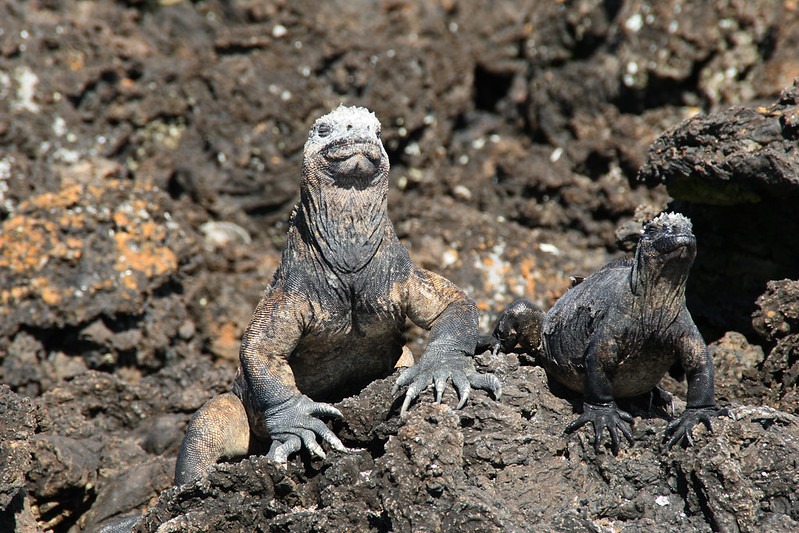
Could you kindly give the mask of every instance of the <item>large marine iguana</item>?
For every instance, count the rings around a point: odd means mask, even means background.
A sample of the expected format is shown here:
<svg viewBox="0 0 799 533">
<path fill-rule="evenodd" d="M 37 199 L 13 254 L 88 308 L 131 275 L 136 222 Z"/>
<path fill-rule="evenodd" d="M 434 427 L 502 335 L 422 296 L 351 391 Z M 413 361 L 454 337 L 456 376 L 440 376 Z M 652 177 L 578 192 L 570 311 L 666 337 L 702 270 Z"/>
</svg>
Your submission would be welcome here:
<svg viewBox="0 0 799 533">
<path fill-rule="evenodd" d="M 390 375 L 404 348 L 403 328 L 407 317 L 430 332 L 428 343 L 419 361 L 400 375 L 393 389 L 409 385 L 400 412 L 403 416 L 412 400 L 433 383 L 438 403 L 450 379 L 460 396 L 459 408 L 465 404 L 472 386 L 492 391 L 498 397 L 502 388 L 496 375 L 476 373 L 472 360 L 478 339 L 478 313 L 475 305 L 462 290 L 441 276 L 413 265 L 405 247 L 399 242 L 387 212 L 389 160 L 380 138 L 381 126 L 374 114 L 363 108 L 341 107 L 315 121 L 304 149 L 299 203 L 292 214 L 282 259 L 272 281 L 257 306 L 241 341 L 239 370 L 232 391 L 209 400 L 191 419 L 177 459 L 175 484 L 182 484 L 202 475 L 207 466 L 223 458 L 246 455 L 251 448 L 251 439 L 271 442 L 268 456 L 281 463 L 304 446 L 314 455 L 325 456 L 317 436 L 337 450 L 347 450 L 340 440 L 317 416 L 343 416 L 328 403 L 358 391 L 373 380 Z"/>
</svg>

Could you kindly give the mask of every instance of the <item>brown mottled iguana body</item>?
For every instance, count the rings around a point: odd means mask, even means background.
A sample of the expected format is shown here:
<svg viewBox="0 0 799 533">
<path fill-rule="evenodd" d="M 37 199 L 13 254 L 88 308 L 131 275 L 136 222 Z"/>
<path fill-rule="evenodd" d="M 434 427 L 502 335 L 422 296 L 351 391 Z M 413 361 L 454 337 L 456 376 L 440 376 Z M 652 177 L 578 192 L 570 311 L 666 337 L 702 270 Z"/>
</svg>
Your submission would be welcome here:
<svg viewBox="0 0 799 533">
<path fill-rule="evenodd" d="M 380 140 L 380 124 L 373 114 L 362 108 L 341 107 L 315 121 L 304 151 L 300 201 L 292 214 L 285 249 L 274 279 L 257 306 L 242 339 L 239 370 L 232 392 L 211 399 L 192 417 L 178 457 L 175 480 L 177 485 L 201 476 L 208 466 L 223 458 L 247 455 L 253 438 L 271 442 L 269 456 L 281 463 L 303 446 L 316 455 L 325 456 L 317 436 L 339 451 L 347 449 L 318 416 L 342 416 L 337 409 L 326 403 L 357 392 L 368 383 L 391 373 L 404 348 L 403 328 L 407 317 L 430 332 L 429 342 L 419 362 L 401 374 L 394 388 L 409 385 L 400 413 L 405 413 L 411 401 L 429 385 L 434 383 L 438 402 L 449 379 L 460 395 L 459 408 L 467 401 L 471 385 L 500 394 L 500 382 L 494 375 L 476 373 L 472 359 L 478 338 L 477 307 L 458 287 L 437 274 L 415 267 L 396 235 L 387 213 L 389 159 Z"/>
</svg>

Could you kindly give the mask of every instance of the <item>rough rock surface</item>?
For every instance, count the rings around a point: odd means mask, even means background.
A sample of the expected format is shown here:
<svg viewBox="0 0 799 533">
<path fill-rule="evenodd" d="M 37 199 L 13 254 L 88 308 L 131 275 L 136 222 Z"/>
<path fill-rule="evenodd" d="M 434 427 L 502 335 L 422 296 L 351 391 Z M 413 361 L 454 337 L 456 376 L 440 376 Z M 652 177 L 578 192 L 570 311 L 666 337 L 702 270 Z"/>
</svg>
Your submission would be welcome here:
<svg viewBox="0 0 799 533">
<path fill-rule="evenodd" d="M 0 527 L 5 530 L 13 530 L 16 524 L 22 528 L 35 528 L 35 521 L 26 505 L 31 505 L 25 498 L 26 474 L 30 469 L 32 461 L 31 456 L 32 440 L 37 428 L 36 409 L 32 399 L 12 393 L 7 385 L 0 385 L 0 459 L 0 507 L 5 511 L 0 517 Z"/>
<path fill-rule="evenodd" d="M 369 450 L 351 455 L 332 454 L 328 459 L 293 463 L 285 472 L 260 456 L 221 466 L 207 479 L 166 491 L 147 515 L 139 531 L 178 530 L 231 531 L 257 528 L 286 531 L 326 531 L 337 529 L 392 531 L 440 530 L 445 531 L 612 530 L 625 524 L 644 529 L 652 527 L 673 530 L 789 530 L 799 525 L 795 487 L 799 464 L 799 418 L 771 408 L 742 406 L 732 407 L 732 417 L 714 420 L 713 434 L 702 427 L 694 431 L 695 446 L 665 454 L 661 439 L 666 420 L 660 416 L 644 416 L 635 421 L 636 445 L 614 458 L 608 448 L 595 455 L 590 437 L 562 435 L 562 422 L 572 416 L 571 403 L 550 393 L 543 369 L 520 365 L 513 354 L 486 361 L 505 373 L 505 395 L 500 405 L 494 405 L 487 395 L 477 392 L 474 403 L 459 411 L 424 400 L 398 428 L 385 410 L 377 414 L 368 403 L 385 397 L 392 380 L 376 382 L 365 393 L 342 404 L 342 410 L 373 411 L 372 430 L 381 437 L 352 441 Z"/>
<path fill-rule="evenodd" d="M 767 397 L 776 406 L 793 413 L 799 413 L 799 338 L 799 281 L 785 280 L 768 282 L 766 292 L 757 299 L 758 308 L 753 317 L 753 327 L 767 340 L 768 356 L 759 367 L 761 371 L 760 380 L 770 393 Z"/>
<path fill-rule="evenodd" d="M 571 1 L 567 2 L 253 1 L 49 1 L 0 3 L 0 383 L 0 530 L 75 532 L 148 510 L 140 530 L 218 529 L 527 530 L 797 530 L 796 329 L 796 217 L 786 211 L 796 200 L 796 90 L 791 81 L 799 75 L 799 12 L 792 2 Z M 523 295 L 547 309 L 569 285 L 569 276 L 589 273 L 631 247 L 642 222 L 668 205 L 693 217 L 699 252 L 688 307 L 703 324 L 716 364 L 719 399 L 735 416 L 695 432 L 696 447 L 660 454 L 663 417 L 636 409 L 635 447 L 614 458 L 577 435 L 566 439 L 558 430 L 574 416 L 571 400 L 552 394 L 541 370 L 514 356 L 483 357 L 484 369 L 501 373 L 506 389 L 499 405 L 479 391 L 463 412 L 432 405 L 428 393 L 401 422 L 391 407 L 391 377 L 338 404 L 346 419 L 333 429 L 359 454 L 329 456 L 324 462 L 301 456 L 282 472 L 258 456 L 222 466 L 203 484 L 170 489 L 175 455 L 190 414 L 209 398 L 229 389 L 237 363 L 239 338 L 279 259 L 289 210 L 296 200 L 301 151 L 311 120 L 341 103 L 370 107 L 380 119 L 391 162 L 389 213 L 415 263 L 451 278 L 477 301 L 485 330 L 504 306 Z M 409 326 L 410 347 L 419 355 L 425 334 Z M 685 386 L 676 376 L 662 383 L 679 397 Z M 724 206 L 708 199 L 708 190 L 723 190 Z"/>
</svg>

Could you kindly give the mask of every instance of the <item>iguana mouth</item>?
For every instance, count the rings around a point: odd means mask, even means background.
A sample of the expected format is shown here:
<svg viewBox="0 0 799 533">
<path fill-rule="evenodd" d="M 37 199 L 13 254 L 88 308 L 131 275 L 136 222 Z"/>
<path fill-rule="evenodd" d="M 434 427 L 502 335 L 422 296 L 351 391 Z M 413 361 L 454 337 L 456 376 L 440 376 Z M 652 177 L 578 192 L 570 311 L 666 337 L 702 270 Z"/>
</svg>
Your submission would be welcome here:
<svg viewBox="0 0 799 533">
<path fill-rule="evenodd" d="M 335 141 L 322 152 L 331 168 L 331 175 L 335 177 L 335 181 L 339 186 L 360 188 L 368 185 L 379 174 L 383 152 L 380 145 L 372 141 L 358 139 L 354 140 Z"/>
<path fill-rule="evenodd" d="M 333 161 L 344 161 L 356 155 L 361 155 L 367 158 L 376 166 L 379 162 L 381 158 L 381 151 L 378 144 L 369 140 L 340 140 L 332 143 L 324 149 L 323 153 L 326 159 Z"/>
</svg>

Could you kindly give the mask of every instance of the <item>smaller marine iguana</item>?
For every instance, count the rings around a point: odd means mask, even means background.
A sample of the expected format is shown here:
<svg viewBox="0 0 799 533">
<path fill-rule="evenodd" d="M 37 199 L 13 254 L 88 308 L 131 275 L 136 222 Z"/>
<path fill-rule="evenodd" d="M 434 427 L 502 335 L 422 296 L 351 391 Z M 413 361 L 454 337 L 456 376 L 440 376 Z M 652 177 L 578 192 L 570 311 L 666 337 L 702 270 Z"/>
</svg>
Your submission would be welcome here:
<svg viewBox="0 0 799 533">
<path fill-rule="evenodd" d="M 714 393 L 714 367 L 705 342 L 685 305 L 686 282 L 696 254 L 696 241 L 689 218 L 680 214 L 664 213 L 649 222 L 645 227 L 634 257 L 609 263 L 568 290 L 546 314 L 528 300 L 518 300 L 501 313 L 491 335 L 482 337 L 477 350 L 491 348 L 510 352 L 518 345 L 537 357 L 549 375 L 572 390 L 583 393 L 583 413 L 565 428 L 570 433 L 590 422 L 594 428 L 594 446 L 597 451 L 604 431 L 609 431 L 613 454 L 619 453 L 619 432 L 632 444 L 631 415 L 617 407 L 614 398 L 632 397 L 652 391 L 674 362 L 680 362 L 685 370 L 688 384 L 687 409 L 666 427 L 669 448 L 684 438 L 691 444 L 691 429 L 700 422 L 710 428 L 710 418 L 725 414 L 727 410 L 717 408 Z"/>
<path fill-rule="evenodd" d="M 389 160 L 380 138 L 381 126 L 374 114 L 363 108 L 341 107 L 315 121 L 304 148 L 299 202 L 291 215 L 286 243 L 280 265 L 255 310 L 241 341 L 240 366 L 232 391 L 209 400 L 191 419 L 176 463 L 175 484 L 183 484 L 204 474 L 206 467 L 223 458 L 247 455 L 252 441 L 271 443 L 268 455 L 277 462 L 285 462 L 290 455 L 304 447 L 317 456 L 325 457 L 317 436 L 337 450 L 347 450 L 339 439 L 318 417 L 343 415 L 328 402 L 356 392 L 372 381 L 389 375 L 405 350 L 403 330 L 406 317 L 430 332 L 427 346 L 419 361 L 400 375 L 393 390 L 408 386 L 400 414 L 404 415 L 412 400 L 433 383 L 438 403 L 449 380 L 460 394 L 459 408 L 466 403 L 471 387 L 488 389 L 498 398 L 502 387 L 496 375 L 476 373 L 472 360 L 479 335 L 477 306 L 463 291 L 441 276 L 414 266 L 405 247 L 399 241 L 387 214 Z"/>
</svg>

